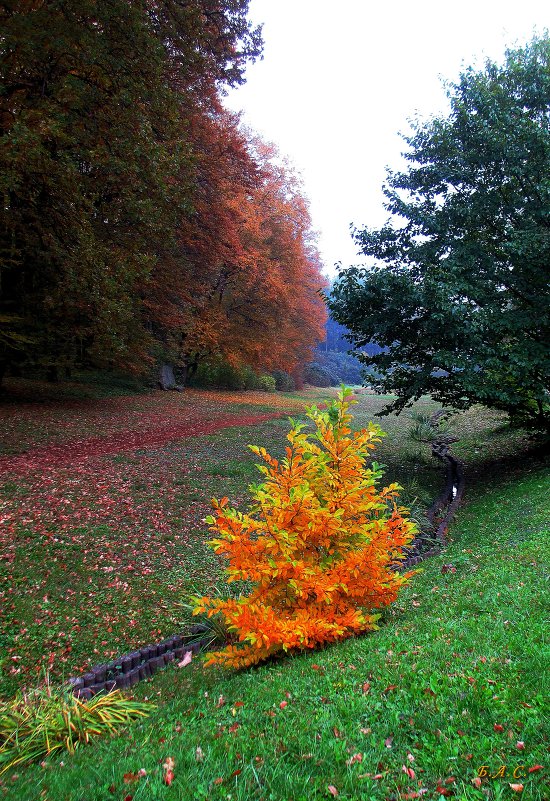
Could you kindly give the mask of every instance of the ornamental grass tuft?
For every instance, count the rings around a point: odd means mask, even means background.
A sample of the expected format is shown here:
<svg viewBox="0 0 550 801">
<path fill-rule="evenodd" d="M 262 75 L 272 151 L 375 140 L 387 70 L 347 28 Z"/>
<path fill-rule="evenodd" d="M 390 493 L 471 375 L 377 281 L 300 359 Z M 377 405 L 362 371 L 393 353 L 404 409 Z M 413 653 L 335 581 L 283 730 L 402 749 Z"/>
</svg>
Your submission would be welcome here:
<svg viewBox="0 0 550 801">
<path fill-rule="evenodd" d="M 65 749 L 72 754 L 81 743 L 88 743 L 92 738 L 113 733 L 133 720 L 147 715 L 154 705 L 129 699 L 118 691 L 96 695 L 91 700 L 81 701 L 75 697 L 68 688 L 48 686 L 20 693 L 13 700 L 0 702 L 0 775 L 13 768 L 42 759 Z"/>
</svg>

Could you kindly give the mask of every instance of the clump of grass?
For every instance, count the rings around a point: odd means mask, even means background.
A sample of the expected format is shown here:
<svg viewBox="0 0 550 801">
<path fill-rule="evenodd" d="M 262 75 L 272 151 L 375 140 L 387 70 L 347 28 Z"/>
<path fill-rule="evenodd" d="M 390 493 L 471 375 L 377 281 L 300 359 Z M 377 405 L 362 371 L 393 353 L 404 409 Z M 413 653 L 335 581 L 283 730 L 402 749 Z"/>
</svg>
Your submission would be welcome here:
<svg viewBox="0 0 550 801">
<path fill-rule="evenodd" d="M 452 436 L 448 420 L 449 412 L 442 409 L 435 412 L 413 411 L 410 416 L 413 423 L 408 435 L 411 440 L 421 443 L 431 443 L 442 438 L 446 438 L 457 439 Z"/>
<path fill-rule="evenodd" d="M 97 695 L 90 700 L 80 701 L 66 688 L 48 686 L 44 688 L 34 689 L 26 693 L 21 692 L 12 700 L 0 703 L 0 775 L 15 767 L 42 759 L 61 750 L 66 750 L 72 754 L 81 743 L 87 743 L 94 737 L 111 733 L 135 719 L 147 716 L 153 705 L 128 699 L 118 691 Z"/>
</svg>

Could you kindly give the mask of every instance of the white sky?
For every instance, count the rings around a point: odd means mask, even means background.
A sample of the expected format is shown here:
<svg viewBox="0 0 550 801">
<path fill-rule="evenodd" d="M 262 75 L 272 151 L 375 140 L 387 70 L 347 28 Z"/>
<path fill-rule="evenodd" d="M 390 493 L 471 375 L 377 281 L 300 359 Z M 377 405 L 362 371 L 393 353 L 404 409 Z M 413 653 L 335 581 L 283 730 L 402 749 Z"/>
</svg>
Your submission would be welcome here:
<svg viewBox="0 0 550 801">
<path fill-rule="evenodd" d="M 417 113 L 424 118 L 448 108 L 441 79 L 456 80 L 462 65 L 482 64 L 486 57 L 501 61 L 506 46 L 521 45 L 550 26 L 550 1 L 542 0 L 339 0 L 251 0 L 249 17 L 256 23 L 264 23 L 264 59 L 248 67 L 246 85 L 230 92 L 225 103 L 231 109 L 244 111 L 243 120 L 288 157 L 302 175 L 326 271 L 332 274 L 337 260 L 346 265 L 361 262 L 349 233 L 349 224 L 379 226 L 387 219 L 381 191 L 386 165 L 398 167 L 404 144 L 398 134 L 408 130 L 407 121 Z"/>
</svg>

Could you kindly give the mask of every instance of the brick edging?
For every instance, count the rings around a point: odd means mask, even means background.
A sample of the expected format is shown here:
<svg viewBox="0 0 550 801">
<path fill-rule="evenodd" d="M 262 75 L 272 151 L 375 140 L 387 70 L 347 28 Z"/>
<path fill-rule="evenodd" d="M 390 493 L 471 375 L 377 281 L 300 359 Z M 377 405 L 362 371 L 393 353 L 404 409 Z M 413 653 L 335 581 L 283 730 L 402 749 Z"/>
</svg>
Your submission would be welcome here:
<svg viewBox="0 0 550 801">
<path fill-rule="evenodd" d="M 148 645 L 123 655 L 110 662 L 95 666 L 81 676 L 69 678 L 67 682 L 75 696 L 84 700 L 88 700 L 101 691 L 109 692 L 118 689 L 130 689 L 140 681 L 151 677 L 158 670 L 163 668 L 171 662 L 183 659 L 188 652 L 195 654 L 207 648 L 210 643 L 210 638 L 202 638 L 189 643 L 189 635 L 176 634 L 154 645 Z M 205 630 L 201 627 L 196 627 L 196 634 L 200 634 Z"/>
</svg>

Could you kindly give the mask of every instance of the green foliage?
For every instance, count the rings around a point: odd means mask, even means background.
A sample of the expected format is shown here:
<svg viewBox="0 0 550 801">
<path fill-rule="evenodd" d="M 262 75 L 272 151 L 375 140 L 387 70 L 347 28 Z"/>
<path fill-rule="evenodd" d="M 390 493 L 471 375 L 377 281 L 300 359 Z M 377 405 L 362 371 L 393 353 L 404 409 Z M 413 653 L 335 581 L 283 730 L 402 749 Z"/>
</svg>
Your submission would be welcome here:
<svg viewBox="0 0 550 801">
<path fill-rule="evenodd" d="M 303 371 L 303 381 L 315 387 L 322 387 L 338 386 L 341 382 L 341 378 L 330 369 L 315 362 L 306 366 Z"/>
<path fill-rule="evenodd" d="M 262 391 L 269 392 L 276 392 L 276 382 L 275 378 L 271 375 L 263 374 L 258 377 L 257 388 Z"/>
<path fill-rule="evenodd" d="M 295 380 L 289 373 L 283 370 L 279 369 L 272 370 L 271 376 L 275 379 L 276 387 L 277 391 L 289 392 L 294 391 L 296 388 Z"/>
<path fill-rule="evenodd" d="M 336 320 L 350 328 L 356 349 L 373 340 L 385 349 L 380 354 L 358 354 L 358 359 L 380 371 L 379 390 L 399 395 L 390 408 L 399 410 L 426 392 L 445 404 L 464 409 L 476 402 L 509 412 L 514 420 L 541 428 L 550 425 L 548 342 L 550 338 L 548 264 L 550 260 L 548 217 L 550 202 L 550 40 L 547 35 L 518 50 L 508 51 L 503 66 L 488 61 L 483 70 L 466 69 L 448 91 L 451 107 L 449 116 L 414 124 L 412 134 L 406 138 L 408 167 L 404 172 L 389 172 L 385 192 L 388 210 L 395 218 L 378 230 L 364 229 L 355 233 L 356 242 L 373 261 L 369 266 L 344 269 L 328 303 Z"/>
<path fill-rule="evenodd" d="M 276 380 L 270 375 L 256 373 L 251 367 L 246 365 L 236 366 L 229 363 L 221 357 L 215 357 L 199 363 L 196 373 L 189 382 L 191 386 L 206 388 L 230 389 L 235 391 L 252 390 L 257 390 L 269 392 L 276 390 Z"/>
<path fill-rule="evenodd" d="M 416 442 L 431 443 L 442 437 L 450 436 L 450 427 L 448 421 L 448 416 L 442 409 L 438 412 L 425 412 L 415 411 L 411 412 L 411 417 L 413 424 L 409 432 L 410 439 Z"/>
<path fill-rule="evenodd" d="M 37 761 L 54 753 L 65 750 L 72 754 L 78 746 L 100 735 L 111 734 L 136 718 L 147 716 L 153 705 L 127 699 L 118 691 L 105 695 L 98 695 L 87 701 L 81 701 L 74 697 L 68 689 L 48 686 L 44 689 L 35 689 L 25 693 L 19 693 L 12 701 L 0 702 L 0 775 L 6 771 L 27 763 Z"/>
</svg>

